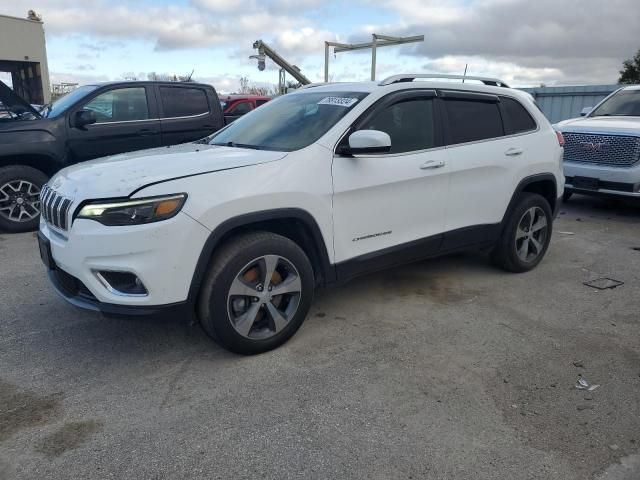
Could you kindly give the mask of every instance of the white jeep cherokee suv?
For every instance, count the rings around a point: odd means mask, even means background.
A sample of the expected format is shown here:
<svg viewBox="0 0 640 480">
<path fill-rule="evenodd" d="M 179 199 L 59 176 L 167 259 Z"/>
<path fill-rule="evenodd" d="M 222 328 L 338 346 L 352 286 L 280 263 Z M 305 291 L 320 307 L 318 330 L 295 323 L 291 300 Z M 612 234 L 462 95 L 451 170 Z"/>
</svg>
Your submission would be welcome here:
<svg viewBox="0 0 640 480">
<path fill-rule="evenodd" d="M 315 286 L 331 284 L 373 270 L 469 248 L 490 248 L 494 262 L 512 272 L 528 271 L 541 261 L 549 244 L 554 216 L 564 184 L 560 138 L 527 94 L 503 86 L 496 80 L 482 79 L 485 85 L 425 81 L 426 75 L 398 75 L 379 82 L 332 84 L 307 88 L 279 97 L 200 142 L 115 156 L 63 169 L 43 190 L 41 198 L 40 252 L 56 290 L 74 305 L 111 314 L 196 313 L 206 331 L 228 349 L 245 354 L 262 352 L 280 345 L 295 333 L 309 312 Z"/>
<path fill-rule="evenodd" d="M 556 124 L 555 128 L 563 134 L 565 141 L 564 168 L 567 183 L 563 197 L 567 201 L 573 192 L 594 195 L 612 195 L 633 198 L 640 198 L 640 85 L 624 87 L 611 94 L 594 108 L 583 111 L 584 118 L 571 119 Z"/>
</svg>

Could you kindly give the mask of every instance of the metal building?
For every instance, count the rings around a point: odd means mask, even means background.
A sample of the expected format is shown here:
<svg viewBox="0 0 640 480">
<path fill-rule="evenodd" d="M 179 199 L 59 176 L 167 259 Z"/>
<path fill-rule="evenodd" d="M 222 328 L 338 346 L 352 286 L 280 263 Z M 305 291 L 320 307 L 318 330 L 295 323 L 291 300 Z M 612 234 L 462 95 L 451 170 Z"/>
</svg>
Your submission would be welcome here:
<svg viewBox="0 0 640 480">
<path fill-rule="evenodd" d="M 28 18 L 20 18 L 0 15 L 0 72 L 7 72 L 11 74 L 13 90 L 30 103 L 35 104 L 45 104 L 50 102 L 51 95 L 50 91 L 48 67 L 43 23 L 35 13 L 30 10 Z"/>
<path fill-rule="evenodd" d="M 523 88 L 521 89 L 533 95 L 546 117 L 553 123 L 572 118 L 579 117 L 582 110 L 586 107 L 593 107 L 611 93 L 621 87 L 614 83 L 614 85 L 593 85 L 550 87 Z"/>
</svg>

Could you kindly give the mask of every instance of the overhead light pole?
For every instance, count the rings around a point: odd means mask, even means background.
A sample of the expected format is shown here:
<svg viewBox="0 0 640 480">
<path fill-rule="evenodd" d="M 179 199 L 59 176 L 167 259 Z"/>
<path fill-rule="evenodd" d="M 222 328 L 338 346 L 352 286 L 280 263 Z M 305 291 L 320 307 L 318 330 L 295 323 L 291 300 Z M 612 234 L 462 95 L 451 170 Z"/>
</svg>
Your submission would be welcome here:
<svg viewBox="0 0 640 480">
<path fill-rule="evenodd" d="M 371 75 L 371 80 L 374 81 L 376 74 L 376 62 L 377 48 L 383 47 L 424 41 L 424 35 L 401 37 L 396 37 L 372 33 L 372 42 L 353 44 L 347 44 L 336 42 L 325 41 L 325 54 L 324 77 L 325 82 L 329 82 L 329 51 L 330 47 L 334 47 L 334 53 L 366 49 L 372 48 Z"/>
</svg>

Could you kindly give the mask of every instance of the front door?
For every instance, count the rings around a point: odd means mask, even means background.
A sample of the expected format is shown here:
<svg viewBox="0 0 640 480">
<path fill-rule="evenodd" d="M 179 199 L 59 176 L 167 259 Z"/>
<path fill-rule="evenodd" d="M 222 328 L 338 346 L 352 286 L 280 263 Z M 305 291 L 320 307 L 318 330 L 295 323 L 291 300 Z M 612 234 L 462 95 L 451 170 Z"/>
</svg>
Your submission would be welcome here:
<svg viewBox="0 0 640 480">
<path fill-rule="evenodd" d="M 235 103 L 224 115 L 226 124 L 231 123 L 247 113 L 254 109 L 252 101 L 248 100 L 243 100 Z"/>
<path fill-rule="evenodd" d="M 160 146 L 161 142 L 160 127 L 152 90 L 144 86 L 117 88 L 100 93 L 75 110 L 86 109 L 94 112 L 97 119 L 96 123 L 79 128 L 69 126 L 69 146 L 72 160 L 77 162 L 99 157 Z"/>
<path fill-rule="evenodd" d="M 391 151 L 385 154 L 346 156 L 335 155 L 333 161 L 334 202 L 334 246 L 339 275 L 345 276 L 430 255 L 439 249 L 444 223 L 445 200 L 448 187 L 447 153 L 442 146 L 442 137 L 434 91 L 414 91 L 391 94 L 381 101 L 379 106 L 364 115 L 351 130 L 378 130 L 388 133 L 391 139 Z M 348 133 L 343 141 L 348 142 Z"/>
</svg>

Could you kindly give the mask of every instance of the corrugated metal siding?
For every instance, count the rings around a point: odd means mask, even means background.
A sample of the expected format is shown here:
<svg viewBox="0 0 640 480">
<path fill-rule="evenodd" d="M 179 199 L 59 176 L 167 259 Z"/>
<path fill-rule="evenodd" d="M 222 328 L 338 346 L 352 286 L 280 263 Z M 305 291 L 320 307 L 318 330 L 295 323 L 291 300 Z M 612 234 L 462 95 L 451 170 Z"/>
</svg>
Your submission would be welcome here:
<svg viewBox="0 0 640 480">
<path fill-rule="evenodd" d="M 580 116 L 580 113 L 584 107 L 593 107 L 611 93 L 619 88 L 621 85 L 587 85 L 583 86 L 541 87 L 520 89 L 533 95 L 542 110 L 551 123 L 556 123 L 563 120 Z"/>
</svg>

